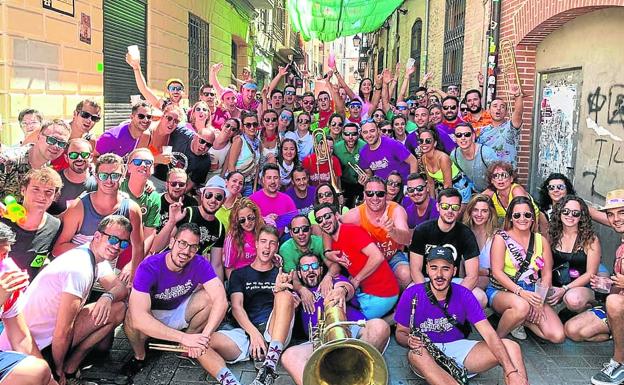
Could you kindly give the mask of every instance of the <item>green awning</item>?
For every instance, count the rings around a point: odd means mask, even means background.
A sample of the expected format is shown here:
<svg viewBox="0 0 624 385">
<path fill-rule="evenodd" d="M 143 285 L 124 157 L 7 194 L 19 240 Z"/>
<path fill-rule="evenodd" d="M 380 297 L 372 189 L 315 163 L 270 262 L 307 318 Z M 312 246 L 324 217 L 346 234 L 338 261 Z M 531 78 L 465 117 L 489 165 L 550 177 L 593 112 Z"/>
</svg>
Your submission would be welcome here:
<svg viewBox="0 0 624 385">
<path fill-rule="evenodd" d="M 313 38 L 323 41 L 332 41 L 341 36 L 350 36 L 360 33 L 365 33 L 377 30 L 394 10 L 402 4 L 404 0 L 288 0 L 288 12 L 294 28 L 301 33 L 303 38 L 307 41 Z"/>
</svg>

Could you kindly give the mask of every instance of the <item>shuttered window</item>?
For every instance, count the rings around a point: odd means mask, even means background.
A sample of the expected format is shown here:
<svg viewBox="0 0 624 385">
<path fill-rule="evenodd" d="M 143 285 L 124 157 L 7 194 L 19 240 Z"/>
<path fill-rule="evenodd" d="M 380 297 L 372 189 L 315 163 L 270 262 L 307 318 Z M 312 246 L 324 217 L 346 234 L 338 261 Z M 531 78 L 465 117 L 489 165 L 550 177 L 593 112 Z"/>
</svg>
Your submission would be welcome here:
<svg viewBox="0 0 624 385">
<path fill-rule="evenodd" d="M 208 83 L 209 51 L 209 27 L 208 23 L 192 13 L 189 13 L 188 31 L 189 43 L 189 66 L 188 70 L 189 80 L 188 91 L 193 103 L 197 101 L 199 90 L 202 85 Z"/>
<path fill-rule="evenodd" d="M 422 36 L 422 19 L 417 19 L 414 23 L 412 27 L 411 36 L 411 43 L 410 58 L 415 59 L 415 71 L 410 79 L 409 90 L 409 94 L 412 95 L 416 90 L 419 86 L 420 78 L 421 48 Z"/>
<path fill-rule="evenodd" d="M 464 40 L 465 18 L 466 0 L 446 0 L 445 24 L 443 65 L 442 86 L 446 88 L 450 85 L 461 85 L 462 79 Z"/>
<path fill-rule="evenodd" d="M 143 74 L 147 78 L 146 68 L 147 46 L 147 4 L 146 0 L 103 0 L 104 23 L 103 44 L 104 70 L 104 95 L 105 129 L 113 126 L 128 118 L 131 110 L 130 103 L 130 95 L 136 95 L 140 94 L 135 81 L 132 68 L 126 63 L 125 56 L 129 45 L 138 45 L 141 55 L 141 65 Z"/>
</svg>

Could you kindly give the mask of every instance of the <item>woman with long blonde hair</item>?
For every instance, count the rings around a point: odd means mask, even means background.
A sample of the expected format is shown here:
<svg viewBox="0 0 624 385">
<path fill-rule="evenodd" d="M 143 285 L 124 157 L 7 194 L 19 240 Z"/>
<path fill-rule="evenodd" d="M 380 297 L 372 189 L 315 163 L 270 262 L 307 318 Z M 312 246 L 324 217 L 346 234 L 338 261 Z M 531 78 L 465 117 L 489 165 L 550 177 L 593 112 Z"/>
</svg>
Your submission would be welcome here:
<svg viewBox="0 0 624 385">
<path fill-rule="evenodd" d="M 223 250 L 224 265 L 227 279 L 229 279 L 232 271 L 249 265 L 254 261 L 256 254 L 255 240 L 260 231 L 265 224 L 258 207 L 254 202 L 247 198 L 240 198 L 230 213 L 230 225 L 225 238 Z"/>
<path fill-rule="evenodd" d="M 478 244 L 480 252 L 479 259 L 479 273 L 478 286 L 484 289 L 488 286 L 490 271 L 490 253 L 493 237 L 498 227 L 498 221 L 496 215 L 494 206 L 491 200 L 487 195 L 481 194 L 475 194 L 467 205 L 463 215 L 463 223 L 469 227 L 474 234 Z"/>
</svg>

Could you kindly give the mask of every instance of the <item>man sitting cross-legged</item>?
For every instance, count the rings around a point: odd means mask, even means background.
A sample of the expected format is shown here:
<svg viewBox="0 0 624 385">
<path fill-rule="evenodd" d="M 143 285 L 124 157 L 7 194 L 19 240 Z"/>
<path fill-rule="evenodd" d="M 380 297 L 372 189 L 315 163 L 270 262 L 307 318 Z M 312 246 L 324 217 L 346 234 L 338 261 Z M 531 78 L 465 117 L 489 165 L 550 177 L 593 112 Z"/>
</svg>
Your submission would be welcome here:
<svg viewBox="0 0 624 385">
<path fill-rule="evenodd" d="M 503 367 L 505 385 L 524 385 L 528 383 L 520 346 L 513 341 L 499 338 L 495 331 L 486 318 L 476 298 L 471 291 L 463 286 L 452 282 L 455 271 L 453 251 L 447 247 L 435 247 L 428 253 L 426 267 L 430 282 L 414 284 L 404 291 L 397 305 L 395 319 L 397 323 L 396 340 L 402 346 L 409 348 L 408 361 L 414 371 L 432 385 L 446 385 L 459 383 L 443 369 L 425 347 L 422 340 L 411 333 L 410 329 L 412 325 L 426 335 L 436 347 L 459 366 L 466 369 L 470 378 L 499 364 Z M 470 322 L 484 338 L 480 341 L 466 339 Z M 417 299 L 414 305 L 413 298 Z"/>
<path fill-rule="evenodd" d="M 312 314 L 308 313 L 302 309 L 302 320 L 306 334 L 310 334 L 309 325 L 316 326 L 318 321 L 317 317 L 318 311 L 324 312 L 325 304 L 329 306 L 339 306 L 346 310 L 346 321 L 356 321 L 366 319 L 362 313 L 347 302 L 354 296 L 355 291 L 353 286 L 346 277 L 339 275 L 334 278 L 331 290 L 325 298 L 319 286 L 323 273 L 323 267 L 318 257 L 308 253 L 300 258 L 297 273 L 302 284 L 315 294 L 314 310 Z M 284 353 L 282 363 L 297 385 L 301 385 L 303 381 L 304 368 L 313 353 L 312 343 L 307 342 L 287 349 Z M 390 330 L 389 325 L 384 321 L 378 318 L 366 321 L 365 326 L 361 328 L 356 325 L 351 327 L 351 335 L 367 342 L 383 353 L 388 341 Z"/>
<path fill-rule="evenodd" d="M 283 273 L 273 262 L 279 243 L 277 229 L 271 226 L 264 226 L 260 231 L 256 241 L 256 258 L 250 265 L 233 271 L 230 278 L 229 289 L 233 315 L 239 327 L 231 330 L 220 330 L 213 334 L 209 345 L 228 361 L 236 362 L 252 358 L 265 361 L 251 385 L 269 385 L 274 383 L 276 367 L 284 347 L 290 342 L 292 328 L 294 320 L 294 310 L 297 304 L 292 292 L 292 275 Z"/>
<path fill-rule="evenodd" d="M 125 285 L 115 275 L 109 263 L 119 256 L 122 249 L 128 247 L 132 226 L 127 218 L 117 215 L 110 215 L 100 221 L 91 242 L 74 248 L 60 255 L 39 272 L 25 292 L 25 305 L 22 313 L 33 338 L 43 356 L 49 363 L 53 373 L 60 383 L 77 384 L 76 374 L 82 361 L 93 348 L 105 349 L 110 347 L 112 332 L 124 319 L 126 308 L 124 301 L 128 293 Z M 85 304 L 93 285 L 97 280 L 106 291 L 95 303 Z M 10 349 L 6 329 L 0 336 L 0 350 Z"/>
<path fill-rule="evenodd" d="M 197 359 L 204 369 L 223 384 L 238 384 L 233 375 L 227 368 L 222 357 L 210 348 L 209 344 L 214 332 L 224 318 L 227 308 L 225 290 L 221 281 L 216 275 L 209 261 L 200 255 L 196 254 L 200 246 L 200 231 L 198 226 L 192 222 L 179 225 L 169 245 L 170 250 L 146 258 L 138 267 L 129 301 L 129 309 L 124 325 L 125 330 L 134 352 L 134 358 L 125 365 L 124 372 L 132 377 L 145 365 L 145 341 L 150 337 L 175 342 L 188 349 L 189 356 Z"/>
</svg>

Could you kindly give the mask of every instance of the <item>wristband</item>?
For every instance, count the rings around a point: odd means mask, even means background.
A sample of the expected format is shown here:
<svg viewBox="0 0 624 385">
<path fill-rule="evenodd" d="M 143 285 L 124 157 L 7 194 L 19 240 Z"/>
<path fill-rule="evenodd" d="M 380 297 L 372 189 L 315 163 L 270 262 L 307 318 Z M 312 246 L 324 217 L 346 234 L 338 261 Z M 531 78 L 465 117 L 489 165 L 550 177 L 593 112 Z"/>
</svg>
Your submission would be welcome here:
<svg viewBox="0 0 624 385">
<path fill-rule="evenodd" d="M 324 257 L 326 253 L 333 251 L 332 249 L 326 249 L 323 251 L 323 255 Z"/>
<path fill-rule="evenodd" d="M 349 292 L 346 286 L 342 285 L 338 287 L 342 288 L 345 292 L 345 297 L 347 296 Z"/>
<path fill-rule="evenodd" d="M 508 372 L 508 373 L 505 374 L 505 377 L 507 377 L 512 374 L 515 373 L 519 373 L 519 371 L 517 368 L 513 370 Z"/>
<path fill-rule="evenodd" d="M 516 290 L 515 289 L 514 294 L 518 295 L 519 297 L 520 295 L 520 294 L 523 289 L 519 286 L 518 286 Z"/>
<path fill-rule="evenodd" d="M 114 298 L 113 294 L 109 292 L 106 292 L 102 294 L 100 298 L 109 298 L 111 302 L 114 302 Z"/>
<path fill-rule="evenodd" d="M 566 293 L 570 288 L 566 285 L 563 285 L 562 287 Z"/>
</svg>

